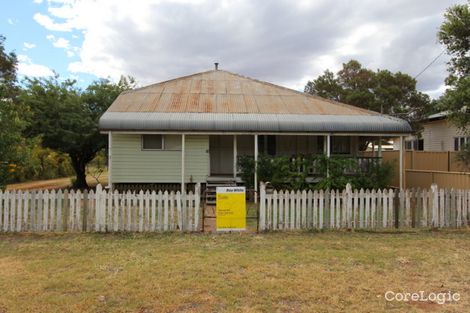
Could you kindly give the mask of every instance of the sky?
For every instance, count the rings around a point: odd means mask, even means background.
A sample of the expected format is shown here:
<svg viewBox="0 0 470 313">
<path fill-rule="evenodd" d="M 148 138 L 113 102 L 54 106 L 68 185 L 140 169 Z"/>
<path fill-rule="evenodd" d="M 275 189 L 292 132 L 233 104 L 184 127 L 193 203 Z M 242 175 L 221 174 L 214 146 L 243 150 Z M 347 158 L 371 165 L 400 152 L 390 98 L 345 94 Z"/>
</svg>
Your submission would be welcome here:
<svg viewBox="0 0 470 313">
<path fill-rule="evenodd" d="M 404 72 L 414 77 L 445 49 L 437 41 L 436 35 L 447 7 L 467 1 L 431 0 L 310 0 L 238 0 L 17 0 L 0 0 L 0 33 L 6 37 L 6 49 L 18 55 L 18 72 L 20 76 L 48 76 L 57 73 L 62 78 L 76 79 L 82 87 L 99 78 L 119 79 L 120 75 L 132 75 L 141 86 L 212 69 L 214 62 L 219 62 L 222 69 L 303 91 L 306 83 L 320 75 L 327 69 L 337 72 L 346 61 L 354 58 L 368 68 Z M 445 89 L 446 63 L 450 57 L 444 54 L 418 78 L 418 89 L 436 99 Z"/>
</svg>

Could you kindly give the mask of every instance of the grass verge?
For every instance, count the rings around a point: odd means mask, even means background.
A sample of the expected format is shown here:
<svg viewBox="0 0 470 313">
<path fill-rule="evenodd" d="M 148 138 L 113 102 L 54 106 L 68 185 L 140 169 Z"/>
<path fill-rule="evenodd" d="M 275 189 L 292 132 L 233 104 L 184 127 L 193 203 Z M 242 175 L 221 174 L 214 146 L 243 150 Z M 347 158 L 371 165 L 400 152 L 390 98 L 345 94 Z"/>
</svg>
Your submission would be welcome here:
<svg viewBox="0 0 470 313">
<path fill-rule="evenodd" d="M 181 234 L 50 234 L 0 235 L 0 312 L 249 312 L 378 312 L 385 311 L 408 312 L 433 311 L 464 312 L 470 309 L 470 231 L 358 233 L 341 232 L 307 233 L 227 234 L 223 235 Z M 396 292 L 458 292 L 462 299 L 456 303 L 440 305 L 432 302 L 386 302 L 383 294 L 389 290 Z"/>
</svg>

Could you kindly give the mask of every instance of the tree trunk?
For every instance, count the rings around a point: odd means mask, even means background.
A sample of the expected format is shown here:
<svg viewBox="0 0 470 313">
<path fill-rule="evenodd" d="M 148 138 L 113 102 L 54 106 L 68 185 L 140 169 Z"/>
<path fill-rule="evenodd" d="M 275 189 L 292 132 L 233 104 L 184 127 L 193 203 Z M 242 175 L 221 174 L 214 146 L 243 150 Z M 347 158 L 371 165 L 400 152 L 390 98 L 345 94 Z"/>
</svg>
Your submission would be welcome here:
<svg viewBox="0 0 470 313">
<path fill-rule="evenodd" d="M 87 189 L 88 187 L 86 180 L 86 164 L 80 157 L 72 155 L 70 155 L 70 156 L 72 162 L 72 166 L 76 174 L 76 179 L 73 185 L 74 188 L 81 189 Z"/>
</svg>

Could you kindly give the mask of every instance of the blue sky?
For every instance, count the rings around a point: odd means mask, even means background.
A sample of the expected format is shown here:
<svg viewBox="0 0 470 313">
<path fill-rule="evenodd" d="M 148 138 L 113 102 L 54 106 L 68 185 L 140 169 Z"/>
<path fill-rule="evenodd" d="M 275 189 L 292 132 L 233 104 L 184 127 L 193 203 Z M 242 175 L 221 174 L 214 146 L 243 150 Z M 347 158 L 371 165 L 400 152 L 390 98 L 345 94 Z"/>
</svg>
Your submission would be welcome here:
<svg viewBox="0 0 470 313">
<path fill-rule="evenodd" d="M 211 69 L 214 62 L 219 62 L 221 68 L 302 91 L 306 83 L 327 69 L 338 71 L 342 64 L 354 58 L 370 69 L 385 69 L 416 75 L 444 49 L 437 41 L 436 33 L 443 20 L 444 10 L 455 3 L 466 3 L 466 0 L 393 0 L 355 0 L 349 1 L 311 0 L 135 0 L 20 0 L 14 1 L 0 0 L 0 34 L 6 35 L 6 49 L 17 53 L 19 60 L 19 75 L 46 76 L 55 71 L 63 78 L 75 78 L 83 86 L 98 78 L 110 78 L 116 80 L 122 75 L 132 75 L 143 85 Z M 445 54 L 418 78 L 418 89 L 436 98 L 445 90 L 446 64 L 449 57 Z"/>
<path fill-rule="evenodd" d="M 0 33 L 6 37 L 5 47 L 7 51 L 14 51 L 17 55 L 20 61 L 25 66 L 20 66 L 19 74 L 21 78 L 25 75 L 36 76 L 44 76 L 52 71 L 58 73 L 61 78 L 72 78 L 77 80 L 81 86 L 85 86 L 92 81 L 98 78 L 96 75 L 85 73 L 71 73 L 68 69 L 68 63 L 79 60 L 79 54 L 76 50 L 82 45 L 83 39 L 82 31 L 62 32 L 58 33 L 47 29 L 34 20 L 33 16 L 38 13 L 47 14 L 47 10 L 50 5 L 46 2 L 35 2 L 31 0 L 20 0 L 12 1 L 2 0 L 2 10 L 0 10 L 0 22 L 1 26 Z M 59 40 L 60 37 L 68 41 L 70 48 L 65 48 L 65 41 Z M 59 47 L 54 46 L 55 42 Z"/>
</svg>

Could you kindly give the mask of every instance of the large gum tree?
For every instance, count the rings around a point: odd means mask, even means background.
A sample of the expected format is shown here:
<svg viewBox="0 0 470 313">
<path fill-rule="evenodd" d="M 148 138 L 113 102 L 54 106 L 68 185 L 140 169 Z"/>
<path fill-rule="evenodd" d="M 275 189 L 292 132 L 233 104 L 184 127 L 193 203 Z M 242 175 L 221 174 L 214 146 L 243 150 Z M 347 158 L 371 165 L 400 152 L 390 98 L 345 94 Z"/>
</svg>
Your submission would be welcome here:
<svg viewBox="0 0 470 313">
<path fill-rule="evenodd" d="M 114 83 L 108 80 L 97 80 L 83 90 L 77 87 L 75 81 L 70 80 L 60 81 L 57 76 L 49 78 L 38 78 L 26 79 L 25 86 L 21 95 L 21 100 L 31 111 L 31 117 L 25 133 L 26 136 L 40 136 L 44 147 L 50 148 L 65 153 L 70 157 L 73 168 L 76 174 L 76 178 L 73 187 L 82 189 L 87 188 L 86 175 L 86 165 L 95 157 L 98 152 L 106 147 L 107 142 L 105 136 L 99 133 L 98 124 L 99 118 L 121 92 L 131 88 L 135 85 L 133 78 L 122 77 L 118 83 Z"/>
</svg>

